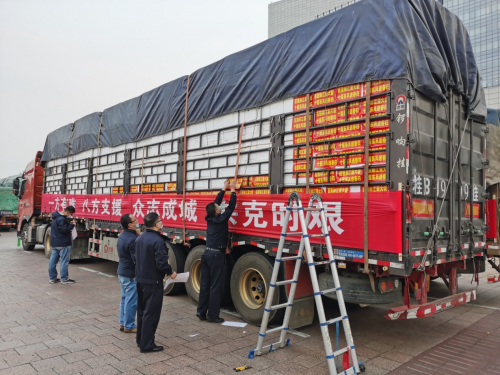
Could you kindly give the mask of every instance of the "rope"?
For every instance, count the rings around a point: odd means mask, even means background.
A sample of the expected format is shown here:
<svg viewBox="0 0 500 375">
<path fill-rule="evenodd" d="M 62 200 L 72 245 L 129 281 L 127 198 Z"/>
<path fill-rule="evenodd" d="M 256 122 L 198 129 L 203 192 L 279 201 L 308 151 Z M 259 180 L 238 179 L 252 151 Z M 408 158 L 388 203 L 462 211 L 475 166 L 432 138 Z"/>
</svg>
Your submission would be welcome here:
<svg viewBox="0 0 500 375">
<path fill-rule="evenodd" d="M 310 126 L 311 128 L 310 119 L 311 96 L 311 94 L 307 94 L 306 97 L 306 193 L 309 194 L 310 192 L 310 181 L 309 173 L 310 175 L 309 156 L 309 147 Z M 296 156 L 300 157 L 300 153 Z"/>
<path fill-rule="evenodd" d="M 188 76 L 186 93 L 185 108 L 184 130 L 183 147 L 183 199 L 182 203 L 183 209 L 183 235 L 182 242 L 185 243 L 186 233 L 186 212 L 185 208 L 186 194 L 186 173 L 187 167 L 186 163 L 187 151 L 187 127 L 188 105 L 189 88 L 190 82 L 190 76 Z"/>
<path fill-rule="evenodd" d="M 100 139 L 102 124 L 103 119 L 103 115 L 101 113 L 101 116 L 98 134 L 97 151 L 97 164 L 96 168 L 95 179 L 94 194 L 96 194 L 97 185 L 98 177 L 98 169 L 100 162 Z"/>
</svg>

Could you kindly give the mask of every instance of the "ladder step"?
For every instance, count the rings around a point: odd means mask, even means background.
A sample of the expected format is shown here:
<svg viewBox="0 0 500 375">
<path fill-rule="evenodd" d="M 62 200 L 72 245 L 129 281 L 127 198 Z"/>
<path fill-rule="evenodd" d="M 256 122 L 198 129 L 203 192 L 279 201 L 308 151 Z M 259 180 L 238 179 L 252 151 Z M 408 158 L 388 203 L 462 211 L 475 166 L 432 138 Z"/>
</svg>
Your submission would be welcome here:
<svg viewBox="0 0 500 375">
<path fill-rule="evenodd" d="M 307 265 L 311 266 L 314 266 L 327 264 L 331 264 L 335 262 L 334 260 L 329 260 L 327 261 L 323 261 L 310 263 Z"/>
<path fill-rule="evenodd" d="M 352 347 L 348 348 L 350 347 L 345 347 L 335 352 L 332 353 L 333 357 L 336 357 L 344 353 L 349 349 L 353 350 L 355 348 L 353 345 Z"/>
<path fill-rule="evenodd" d="M 277 281 L 275 285 L 278 286 L 291 284 L 295 282 L 296 283 L 298 282 L 292 279 L 291 280 L 287 280 L 278 282 Z"/>
<path fill-rule="evenodd" d="M 284 329 L 288 330 L 289 329 L 283 326 L 279 326 L 281 327 L 277 327 L 266 331 L 266 335 L 272 333 L 280 331 Z"/>
<path fill-rule="evenodd" d="M 315 295 L 321 295 L 333 292 L 336 292 L 341 290 L 341 287 L 337 287 L 339 288 L 333 288 L 322 291 L 320 291 L 316 293 L 313 294 Z"/>
<path fill-rule="evenodd" d="M 340 317 L 329 320 L 323 323 L 320 323 L 320 326 L 325 326 L 333 324 L 342 320 L 345 318 L 347 319 L 347 316 L 343 317 Z"/>
<path fill-rule="evenodd" d="M 292 232 L 288 233 L 285 233 L 285 236 L 301 236 L 304 234 L 301 232 Z M 280 235 L 283 236 L 283 233 Z"/>
<path fill-rule="evenodd" d="M 312 234 L 308 236 L 312 238 L 315 237 L 325 237 L 325 235 L 323 234 Z"/>
<path fill-rule="evenodd" d="M 303 259 L 301 255 L 297 256 L 285 257 L 280 259 L 276 258 L 275 261 L 278 262 L 285 261 L 296 260 L 300 260 L 298 259 L 302 260 Z"/>
<path fill-rule="evenodd" d="M 287 302 L 282 304 L 271 306 L 270 310 L 267 310 L 265 309 L 266 312 L 270 312 L 272 310 L 276 310 L 290 306 L 289 305 L 289 303 Z"/>
<path fill-rule="evenodd" d="M 345 370 L 338 374 L 339 375 L 357 375 L 357 374 L 354 367 L 350 367 L 352 368 L 349 368 Z"/>
</svg>

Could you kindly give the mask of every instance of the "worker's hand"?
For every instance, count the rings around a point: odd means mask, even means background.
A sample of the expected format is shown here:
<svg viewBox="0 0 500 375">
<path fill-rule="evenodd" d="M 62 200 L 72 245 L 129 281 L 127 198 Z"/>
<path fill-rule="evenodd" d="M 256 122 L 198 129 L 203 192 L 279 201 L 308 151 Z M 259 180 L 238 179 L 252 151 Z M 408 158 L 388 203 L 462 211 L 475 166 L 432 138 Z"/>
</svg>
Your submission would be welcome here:
<svg viewBox="0 0 500 375">
<path fill-rule="evenodd" d="M 237 183 L 236 179 L 232 179 L 234 180 L 230 183 L 231 192 L 235 192 L 236 188 L 236 183 Z"/>
<path fill-rule="evenodd" d="M 224 181 L 224 184 L 223 189 L 226 190 L 227 190 L 230 185 L 230 180 L 228 179 Z"/>
<path fill-rule="evenodd" d="M 76 222 L 74 220 L 70 222 L 72 223 L 70 224 L 74 224 L 72 225 L 76 226 Z"/>
<path fill-rule="evenodd" d="M 229 248 L 226 248 L 225 254 L 228 255 L 230 254 Z"/>
<path fill-rule="evenodd" d="M 175 272 L 173 272 L 170 276 L 171 279 L 173 280 L 177 277 L 177 273 Z"/>
</svg>

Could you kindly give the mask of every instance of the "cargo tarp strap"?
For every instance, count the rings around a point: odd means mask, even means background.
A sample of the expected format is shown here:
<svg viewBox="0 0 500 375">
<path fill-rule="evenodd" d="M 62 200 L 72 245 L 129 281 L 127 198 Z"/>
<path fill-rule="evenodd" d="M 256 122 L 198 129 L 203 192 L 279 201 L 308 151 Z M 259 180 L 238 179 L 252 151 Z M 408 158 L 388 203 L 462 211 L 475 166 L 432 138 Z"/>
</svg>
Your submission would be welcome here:
<svg viewBox="0 0 500 375">
<path fill-rule="evenodd" d="M 362 273 L 369 274 L 368 259 L 368 249 L 369 241 L 368 234 L 369 236 L 368 219 L 368 205 L 369 183 L 369 156 L 370 134 L 370 117 L 371 113 L 370 109 L 371 93 L 371 83 L 369 80 L 366 84 L 366 99 L 365 122 L 364 154 L 365 159 L 364 164 L 364 269 Z"/>
<path fill-rule="evenodd" d="M 241 124 L 239 139 L 239 143 L 238 146 L 236 162 L 235 169 L 235 175 L 234 177 L 235 183 L 237 186 L 238 180 L 238 175 L 239 163 L 241 148 L 243 135 L 244 127 L 244 123 Z"/>
<path fill-rule="evenodd" d="M 67 179 L 67 175 L 69 162 L 70 150 L 70 146 L 72 138 L 74 131 L 75 125 L 73 122 L 72 132 L 71 130 L 70 136 L 68 141 L 67 154 L 66 172 L 66 177 L 65 175 L 66 181 Z M 66 182 L 65 186 L 67 187 L 67 181 Z M 67 188 L 65 190 L 65 194 L 67 194 L 66 192 Z M 63 175 L 64 177 L 64 174 Z"/>
<path fill-rule="evenodd" d="M 310 120 L 310 96 L 309 92 L 306 96 L 306 151 L 306 193 L 310 195 L 310 159 L 309 155 L 310 151 L 310 125 L 311 127 Z M 300 151 L 297 156 L 300 157 Z"/>
<path fill-rule="evenodd" d="M 461 138 L 452 168 L 446 187 L 444 191 L 443 197 L 446 197 L 447 192 L 452 179 L 459 155 L 459 151 L 461 150 L 464 137 L 467 127 L 469 123 L 469 117 L 468 115 L 462 133 Z M 439 228 L 437 224 L 439 220 L 445 200 L 443 199 L 431 234 L 430 235 L 428 243 L 425 250 L 429 250 L 436 231 Z M 417 268 L 418 271 L 423 271 L 425 268 L 425 264 L 427 256 L 427 251 L 425 251 L 423 256 L 422 261 Z M 470 134 L 472 135 L 472 125 Z M 449 124 L 451 127 L 451 120 Z M 470 209 L 473 210 L 472 206 Z"/>
<path fill-rule="evenodd" d="M 104 117 L 101 113 L 101 116 L 98 134 L 97 145 L 97 155 L 96 159 L 97 161 L 95 177 L 94 194 L 96 194 L 97 185 L 98 177 L 98 169 L 100 162 L 99 158 L 100 154 L 100 138 L 102 126 L 103 118 Z"/>
<path fill-rule="evenodd" d="M 186 194 L 186 171 L 187 165 L 186 167 L 187 147 L 187 127 L 188 105 L 189 90 L 190 80 L 190 76 L 188 76 L 187 83 L 186 95 L 185 106 L 184 131 L 183 146 L 183 199 L 182 204 L 183 226 L 183 233 L 182 242 L 185 243 L 186 233 L 186 212 L 185 208 Z"/>
<path fill-rule="evenodd" d="M 244 128 L 244 123 L 241 124 L 241 125 L 239 137 L 239 142 L 238 146 L 236 162 L 235 169 L 235 173 L 234 178 L 235 184 L 237 187 L 238 181 L 238 177 L 239 163 L 241 148 L 242 141 Z M 228 240 L 227 251 L 231 246 L 231 235 L 230 237 L 229 235 Z M 234 233 L 233 231 L 233 235 L 234 237 Z M 248 160 L 247 163 L 248 165 Z M 242 183 L 243 185 L 243 180 Z"/>
<path fill-rule="evenodd" d="M 141 195 L 143 193 L 144 175 L 144 164 L 145 150 L 145 146 L 143 146 L 142 153 L 141 171 L 141 182 L 140 191 Z M 151 192 L 151 189 L 150 190 Z"/>
</svg>

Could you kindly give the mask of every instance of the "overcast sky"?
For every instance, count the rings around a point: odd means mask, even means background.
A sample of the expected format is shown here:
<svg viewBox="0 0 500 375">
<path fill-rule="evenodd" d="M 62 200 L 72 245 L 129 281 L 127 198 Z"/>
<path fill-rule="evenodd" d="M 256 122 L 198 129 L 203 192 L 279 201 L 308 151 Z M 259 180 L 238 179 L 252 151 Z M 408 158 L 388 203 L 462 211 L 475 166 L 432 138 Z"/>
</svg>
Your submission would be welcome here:
<svg viewBox="0 0 500 375">
<path fill-rule="evenodd" d="M 266 39 L 268 6 L 271 0 L 219 0 L 213 1 L 197 0 L 0 0 L 0 178 L 22 172 L 28 162 L 34 158 L 37 151 L 42 150 L 48 133 L 93 112 L 99 111 L 140 94 Z"/>
</svg>

